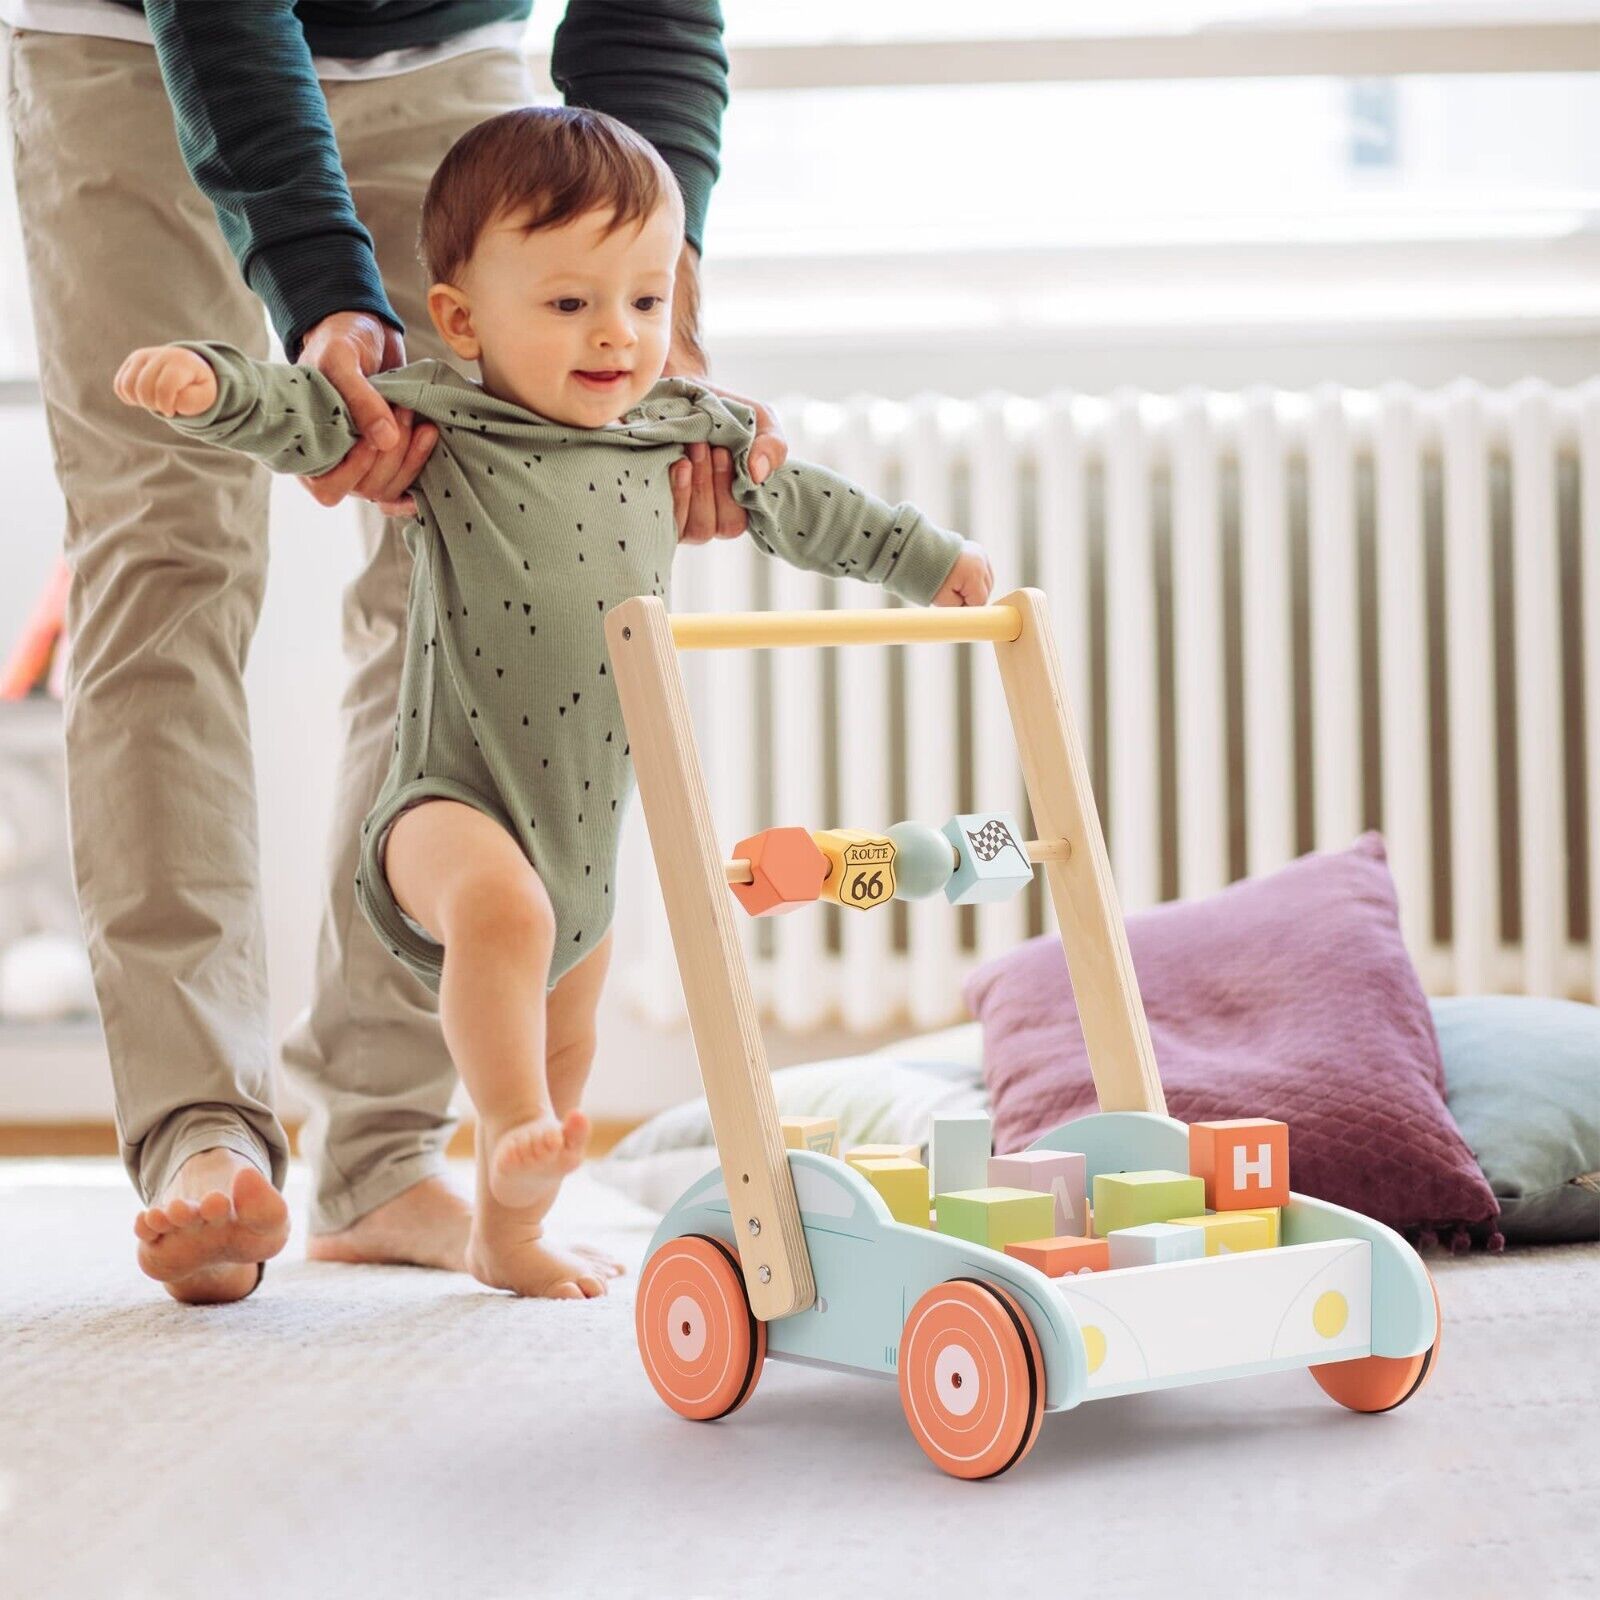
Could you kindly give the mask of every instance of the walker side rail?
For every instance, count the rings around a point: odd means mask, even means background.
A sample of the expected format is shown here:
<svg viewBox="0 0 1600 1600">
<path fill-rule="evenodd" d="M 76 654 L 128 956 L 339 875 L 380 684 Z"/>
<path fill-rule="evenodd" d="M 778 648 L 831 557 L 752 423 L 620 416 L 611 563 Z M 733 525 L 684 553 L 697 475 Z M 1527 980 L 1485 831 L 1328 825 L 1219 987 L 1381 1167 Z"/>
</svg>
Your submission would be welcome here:
<svg viewBox="0 0 1600 1600">
<path fill-rule="evenodd" d="M 815 1287 L 747 967 L 733 918 L 724 854 L 716 835 L 676 651 L 934 641 L 993 642 L 1039 838 L 1068 841 L 1069 849 L 1042 862 L 1059 925 L 1101 1109 L 1165 1112 L 1165 1102 L 1085 763 L 1041 591 L 1024 587 L 985 607 L 826 612 L 669 614 L 656 596 L 632 597 L 606 615 L 607 642 L 679 968 L 719 1156 L 741 1248 L 740 1261 L 752 1311 L 763 1322 L 794 1315 L 814 1303 Z"/>
</svg>

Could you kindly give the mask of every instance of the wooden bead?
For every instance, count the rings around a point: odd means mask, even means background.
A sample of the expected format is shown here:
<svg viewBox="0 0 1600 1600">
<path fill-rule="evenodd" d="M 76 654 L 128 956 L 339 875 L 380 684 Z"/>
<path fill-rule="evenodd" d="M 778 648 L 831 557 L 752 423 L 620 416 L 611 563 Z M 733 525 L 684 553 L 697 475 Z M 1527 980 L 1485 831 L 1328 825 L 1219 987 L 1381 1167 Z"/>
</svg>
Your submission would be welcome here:
<svg viewBox="0 0 1600 1600">
<path fill-rule="evenodd" d="M 1005 900 L 1032 882 L 1033 868 L 1025 851 L 1022 833 L 1010 813 L 959 814 L 946 822 L 942 832 L 961 858 L 944 891 L 951 904 L 987 903 Z"/>
<path fill-rule="evenodd" d="M 749 863 L 751 883 L 730 882 L 730 888 L 745 911 L 752 916 L 778 915 L 819 899 L 828 863 L 806 829 L 799 827 L 771 827 L 738 843 L 733 854 Z"/>
<path fill-rule="evenodd" d="M 896 845 L 889 837 L 852 829 L 830 829 L 812 832 L 811 837 L 829 864 L 828 874 L 821 887 L 821 897 L 841 905 L 866 910 L 888 904 L 895 892 Z"/>
<path fill-rule="evenodd" d="M 920 822 L 909 820 L 893 824 L 886 832 L 896 847 L 895 871 L 897 896 L 908 901 L 930 897 L 943 889 L 955 870 L 956 856 L 949 841 L 939 830 Z"/>
</svg>

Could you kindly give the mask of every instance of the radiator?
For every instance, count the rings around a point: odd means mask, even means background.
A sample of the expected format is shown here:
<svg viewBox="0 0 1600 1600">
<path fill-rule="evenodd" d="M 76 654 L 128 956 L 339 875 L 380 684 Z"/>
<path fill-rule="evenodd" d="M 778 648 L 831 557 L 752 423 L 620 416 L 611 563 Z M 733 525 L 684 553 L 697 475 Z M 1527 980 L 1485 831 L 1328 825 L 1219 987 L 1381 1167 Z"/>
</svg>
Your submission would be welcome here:
<svg viewBox="0 0 1600 1600">
<path fill-rule="evenodd" d="M 993 558 L 998 592 L 1028 583 L 1046 591 L 1125 910 L 1209 893 L 1375 827 L 1386 836 L 1408 946 L 1430 993 L 1507 991 L 1594 998 L 1600 969 L 1600 672 L 1600 382 L 1569 391 L 1530 381 L 1501 391 L 1465 382 L 1434 393 L 1405 388 L 1047 396 L 779 402 L 793 455 L 818 461 L 981 541 Z M 719 836 L 728 844 L 771 823 L 878 828 L 910 816 L 938 825 L 957 810 L 1008 809 L 1031 825 L 997 670 L 982 646 L 699 654 L 682 658 Z M 766 1016 L 786 1029 L 934 1027 L 961 1018 L 960 983 L 974 966 L 1054 924 L 1039 884 L 1005 905 L 951 909 L 942 898 L 863 913 L 821 905 L 743 925 L 754 988 Z M 796 571 L 737 540 L 680 550 L 673 577 L 676 609 L 867 607 L 893 602 L 876 589 Z M 683 1015 L 674 958 L 637 807 L 624 839 L 629 935 L 618 943 L 627 990 L 646 1016 L 663 1023 Z"/>
</svg>

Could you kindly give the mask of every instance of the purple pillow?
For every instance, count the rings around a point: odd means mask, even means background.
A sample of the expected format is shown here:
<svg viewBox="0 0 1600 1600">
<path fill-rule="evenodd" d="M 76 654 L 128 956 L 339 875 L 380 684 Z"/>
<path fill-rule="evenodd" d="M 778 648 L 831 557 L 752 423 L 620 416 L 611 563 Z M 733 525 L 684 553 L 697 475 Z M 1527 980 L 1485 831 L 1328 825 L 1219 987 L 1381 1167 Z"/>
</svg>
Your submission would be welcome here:
<svg viewBox="0 0 1600 1600">
<path fill-rule="evenodd" d="M 1469 1225 L 1489 1223 L 1499 1212 L 1494 1195 L 1445 1105 L 1442 1063 L 1431 1014 L 1399 930 L 1396 895 L 1381 837 L 1368 833 L 1343 852 L 1307 855 L 1268 877 L 1240 882 L 1207 899 L 1161 906 L 1128 918 L 1129 942 L 1171 1115 L 1185 1122 L 1261 1115 L 1289 1125 L 1291 1180 L 1294 1191 L 1349 1207 L 1397 1228 L 1454 1232 L 1454 1245 L 1465 1248 Z M 1058 936 L 1030 940 L 976 971 L 965 984 L 965 1002 L 983 1025 L 984 1071 L 992 1105 L 996 1151 L 1018 1151 L 1052 1128 L 1098 1109 L 1081 1030 Z"/>
</svg>

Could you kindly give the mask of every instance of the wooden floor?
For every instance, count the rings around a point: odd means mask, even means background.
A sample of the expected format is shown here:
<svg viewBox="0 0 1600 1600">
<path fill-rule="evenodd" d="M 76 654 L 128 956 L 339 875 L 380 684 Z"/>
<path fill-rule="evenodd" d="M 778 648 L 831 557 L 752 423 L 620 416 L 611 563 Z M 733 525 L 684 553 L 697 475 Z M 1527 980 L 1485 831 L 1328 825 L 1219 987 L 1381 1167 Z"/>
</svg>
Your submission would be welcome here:
<svg viewBox="0 0 1600 1600">
<path fill-rule="evenodd" d="M 12 1157 L 65 1157 L 118 1155 L 116 1127 L 108 1122 L 0 1123 L 0 1159 Z M 590 1156 L 604 1155 L 639 1123 L 626 1119 L 595 1119 L 589 1149 Z M 473 1152 L 474 1124 L 464 1121 L 456 1130 L 447 1149 L 451 1157 L 470 1157 Z M 286 1124 L 294 1153 L 299 1154 L 300 1123 Z"/>
</svg>

